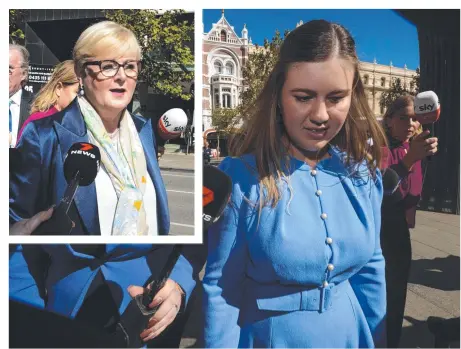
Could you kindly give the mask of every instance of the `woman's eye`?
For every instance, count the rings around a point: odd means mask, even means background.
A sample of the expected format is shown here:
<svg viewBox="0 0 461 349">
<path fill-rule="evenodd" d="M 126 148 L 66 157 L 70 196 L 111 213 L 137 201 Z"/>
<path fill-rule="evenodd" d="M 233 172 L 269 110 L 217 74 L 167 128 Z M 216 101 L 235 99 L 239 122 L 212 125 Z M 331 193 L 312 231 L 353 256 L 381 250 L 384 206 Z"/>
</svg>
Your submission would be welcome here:
<svg viewBox="0 0 461 349">
<path fill-rule="evenodd" d="M 302 102 L 307 102 L 311 100 L 312 99 L 314 98 L 310 96 L 294 96 L 297 101 Z"/>
<path fill-rule="evenodd" d="M 329 98 L 330 102 L 334 103 L 335 104 L 340 102 L 344 97 L 343 96 L 339 96 L 337 97 L 331 97 Z"/>
</svg>

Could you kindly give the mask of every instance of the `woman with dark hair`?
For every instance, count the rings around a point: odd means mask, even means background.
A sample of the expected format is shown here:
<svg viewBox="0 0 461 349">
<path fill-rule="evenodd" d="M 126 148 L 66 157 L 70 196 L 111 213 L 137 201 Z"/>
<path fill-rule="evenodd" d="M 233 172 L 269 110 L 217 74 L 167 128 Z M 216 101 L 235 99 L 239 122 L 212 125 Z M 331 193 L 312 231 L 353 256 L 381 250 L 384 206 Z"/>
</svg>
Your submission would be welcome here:
<svg viewBox="0 0 461 349">
<path fill-rule="evenodd" d="M 316 19 L 298 27 L 287 36 L 281 47 L 278 60 L 255 103 L 248 112 L 249 118 L 243 138 L 231 146 L 234 158 L 226 158 L 219 167 L 233 179 L 233 190 L 231 200 L 220 220 L 212 227 L 208 235 L 208 258 L 204 279 L 205 347 L 361 347 L 385 346 L 385 267 L 380 245 L 381 204 L 383 195 L 381 174 L 377 166 L 381 159 L 380 149 L 385 143 L 385 136 L 369 107 L 359 73 L 355 41 L 343 26 Z M 373 142 L 373 148 L 366 143 L 369 136 Z"/>
<path fill-rule="evenodd" d="M 389 349 L 398 347 L 400 338 L 406 300 L 407 286 L 412 258 L 410 234 L 409 228 L 415 228 L 416 208 L 421 196 L 423 179 L 421 160 L 437 152 L 437 137 L 427 138 L 429 131 L 421 132 L 421 124 L 414 119 L 414 97 L 410 95 L 404 95 L 397 98 L 388 108 L 383 118 L 383 124 L 388 138 L 389 148 L 385 148 L 385 158 L 382 167 L 388 167 L 396 171 L 401 179 L 398 189 L 393 195 L 384 197 L 382 208 L 381 244 L 386 263 L 387 307 L 387 341 Z"/>
</svg>

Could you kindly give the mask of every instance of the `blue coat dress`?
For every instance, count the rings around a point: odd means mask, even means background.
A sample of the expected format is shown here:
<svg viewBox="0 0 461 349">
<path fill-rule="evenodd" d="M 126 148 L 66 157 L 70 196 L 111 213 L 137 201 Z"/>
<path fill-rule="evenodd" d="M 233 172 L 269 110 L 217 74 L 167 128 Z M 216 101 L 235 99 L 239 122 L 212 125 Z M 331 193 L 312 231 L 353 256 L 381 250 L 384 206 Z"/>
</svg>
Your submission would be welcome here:
<svg viewBox="0 0 461 349">
<path fill-rule="evenodd" d="M 10 173 L 10 192 L 9 207 L 10 225 L 22 219 L 29 218 L 39 212 L 47 209 L 61 200 L 68 185 L 64 176 L 63 163 L 69 149 L 74 143 L 89 141 L 86 127 L 76 98 L 67 108 L 51 116 L 31 122 L 25 128 L 17 147 L 22 155 L 22 166 L 16 171 Z M 139 116 L 131 115 L 136 126 L 144 151 L 148 172 L 154 185 L 157 199 L 157 213 L 158 235 L 165 235 L 169 233 L 170 223 L 167 196 L 157 160 L 155 148 L 155 139 L 151 121 Z M 95 182 L 88 186 L 79 187 L 68 215 L 76 224 L 74 231 L 94 235 L 100 235 L 99 217 Z"/>
<path fill-rule="evenodd" d="M 305 163 L 293 158 L 289 160 L 290 179 L 281 183 L 282 198 L 275 208 L 264 207 L 258 217 L 259 188 L 254 157 L 249 155 L 238 158 L 226 158 L 219 167 L 233 179 L 233 190 L 231 200 L 222 217 L 208 232 L 209 251 L 204 279 L 205 347 L 266 347 L 366 347 L 385 346 L 385 319 L 386 304 L 384 262 L 380 245 L 380 209 L 382 198 L 382 182 L 380 172 L 373 180 L 364 164 L 355 168 L 355 177 L 345 167 L 342 153 L 333 147 L 329 152 L 331 157 L 320 162 L 314 171 Z"/>
</svg>

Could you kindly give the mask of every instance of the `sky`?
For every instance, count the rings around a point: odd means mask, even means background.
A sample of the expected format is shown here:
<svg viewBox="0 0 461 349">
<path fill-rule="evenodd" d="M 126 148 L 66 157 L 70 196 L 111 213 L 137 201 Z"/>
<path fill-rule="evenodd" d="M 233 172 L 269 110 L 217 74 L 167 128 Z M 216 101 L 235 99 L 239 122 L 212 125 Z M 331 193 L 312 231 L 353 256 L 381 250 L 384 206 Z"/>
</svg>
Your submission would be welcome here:
<svg viewBox="0 0 461 349">
<path fill-rule="evenodd" d="M 244 23 L 254 44 L 262 44 L 265 38 L 271 39 L 277 29 L 282 33 L 287 29 L 291 30 L 295 28 L 297 23 L 301 20 L 305 23 L 314 19 L 323 19 L 341 24 L 347 28 L 355 39 L 358 56 L 361 61 L 373 62 L 374 57 L 379 64 L 389 65 L 391 61 L 395 67 L 403 68 L 405 63 L 409 69 L 415 70 L 419 65 L 419 51 L 417 29 L 413 24 L 407 21 L 392 10 L 349 10 L 345 9 L 337 10 L 318 10 L 311 9 L 301 10 L 285 9 L 263 10 L 245 9 L 239 10 L 225 10 L 225 17 L 240 38 Z M 214 9 L 210 10 L 204 10 L 203 15 L 204 29 L 206 33 L 211 30 L 212 24 L 217 22 L 221 17 L 221 9 Z"/>
</svg>

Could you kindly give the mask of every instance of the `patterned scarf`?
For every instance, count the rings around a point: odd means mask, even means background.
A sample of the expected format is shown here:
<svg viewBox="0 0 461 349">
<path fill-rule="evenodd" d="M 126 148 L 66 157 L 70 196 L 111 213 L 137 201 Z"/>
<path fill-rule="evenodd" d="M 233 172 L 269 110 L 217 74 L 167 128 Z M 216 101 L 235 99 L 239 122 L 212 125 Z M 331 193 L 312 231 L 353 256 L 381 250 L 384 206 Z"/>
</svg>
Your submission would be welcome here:
<svg viewBox="0 0 461 349">
<path fill-rule="evenodd" d="M 146 184 L 147 167 L 143 149 L 137 130 L 127 110 L 120 120 L 120 127 L 118 140 L 115 145 L 106 130 L 101 119 L 96 111 L 84 97 L 79 97 L 78 102 L 88 131 L 89 141 L 99 147 L 101 154 L 101 160 L 110 178 L 117 195 L 118 199 L 112 227 L 112 235 L 148 235 L 148 228 L 143 200 Z"/>
</svg>

